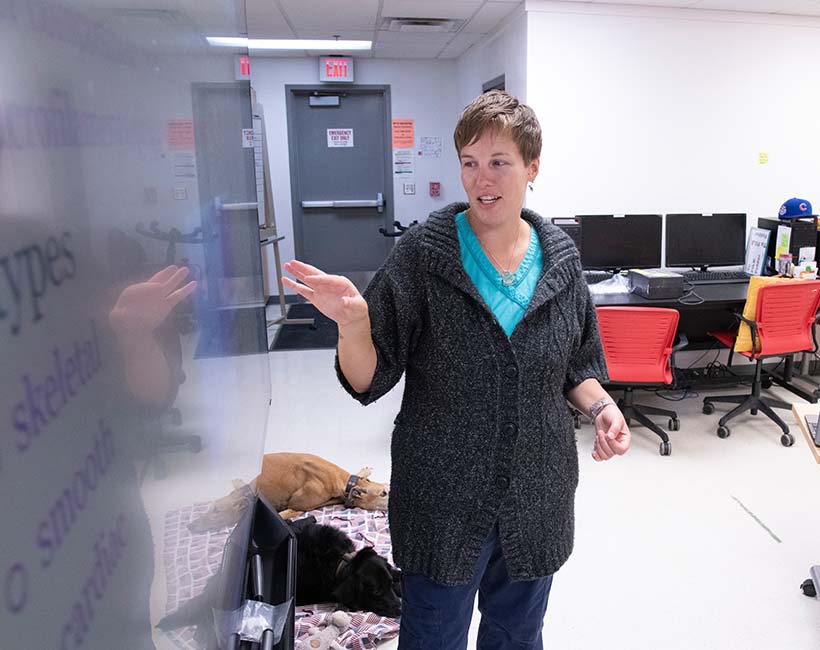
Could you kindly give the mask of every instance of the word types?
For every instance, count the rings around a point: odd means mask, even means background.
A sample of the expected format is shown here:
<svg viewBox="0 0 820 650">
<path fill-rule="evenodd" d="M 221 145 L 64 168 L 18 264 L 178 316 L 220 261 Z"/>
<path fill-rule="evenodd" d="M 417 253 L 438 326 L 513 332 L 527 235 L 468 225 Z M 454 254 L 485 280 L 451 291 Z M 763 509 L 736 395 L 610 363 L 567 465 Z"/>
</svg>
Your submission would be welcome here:
<svg viewBox="0 0 820 650">
<path fill-rule="evenodd" d="M 60 287 L 63 282 L 76 276 L 77 265 L 74 253 L 71 248 L 71 233 L 66 231 L 58 237 L 51 236 L 43 243 L 30 244 L 5 255 L 0 255 L 0 320 L 9 319 L 10 333 L 16 337 L 22 332 L 25 311 L 30 311 L 30 322 L 35 323 L 44 317 L 43 304 L 50 287 Z"/>
</svg>

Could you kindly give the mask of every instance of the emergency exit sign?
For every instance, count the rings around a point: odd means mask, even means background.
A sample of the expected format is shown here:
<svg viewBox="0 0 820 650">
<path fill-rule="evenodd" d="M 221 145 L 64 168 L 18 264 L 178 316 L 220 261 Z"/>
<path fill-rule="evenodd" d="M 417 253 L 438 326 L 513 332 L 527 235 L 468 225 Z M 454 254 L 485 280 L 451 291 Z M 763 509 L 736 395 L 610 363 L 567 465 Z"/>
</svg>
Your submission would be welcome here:
<svg viewBox="0 0 820 650">
<path fill-rule="evenodd" d="M 250 56 L 245 54 L 246 55 L 235 55 L 235 80 L 243 80 L 250 79 Z"/>
<path fill-rule="evenodd" d="M 323 82 L 343 82 L 352 83 L 354 80 L 354 74 L 353 61 L 352 57 L 327 56 L 319 58 L 319 79 Z"/>
</svg>

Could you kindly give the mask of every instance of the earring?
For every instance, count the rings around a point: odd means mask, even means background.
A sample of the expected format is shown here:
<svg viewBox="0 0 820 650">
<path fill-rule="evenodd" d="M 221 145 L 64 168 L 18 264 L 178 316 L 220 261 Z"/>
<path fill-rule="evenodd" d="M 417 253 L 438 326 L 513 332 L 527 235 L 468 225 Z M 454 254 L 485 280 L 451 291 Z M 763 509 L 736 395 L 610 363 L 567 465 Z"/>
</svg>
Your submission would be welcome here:
<svg viewBox="0 0 820 650">
<path fill-rule="evenodd" d="M 529 182 L 528 183 L 528 189 L 531 191 L 535 190 L 534 189 L 533 182 L 531 181 Z"/>
</svg>

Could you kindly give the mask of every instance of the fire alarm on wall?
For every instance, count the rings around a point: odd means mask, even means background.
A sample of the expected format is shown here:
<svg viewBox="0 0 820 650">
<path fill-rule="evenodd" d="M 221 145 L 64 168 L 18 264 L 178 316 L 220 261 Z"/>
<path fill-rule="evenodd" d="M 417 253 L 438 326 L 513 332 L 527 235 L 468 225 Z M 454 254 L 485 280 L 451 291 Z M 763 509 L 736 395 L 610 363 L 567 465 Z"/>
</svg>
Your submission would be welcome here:
<svg viewBox="0 0 820 650">
<path fill-rule="evenodd" d="M 439 197 L 441 190 L 441 182 L 432 182 L 432 180 L 429 184 L 429 195 L 432 197 Z"/>
</svg>

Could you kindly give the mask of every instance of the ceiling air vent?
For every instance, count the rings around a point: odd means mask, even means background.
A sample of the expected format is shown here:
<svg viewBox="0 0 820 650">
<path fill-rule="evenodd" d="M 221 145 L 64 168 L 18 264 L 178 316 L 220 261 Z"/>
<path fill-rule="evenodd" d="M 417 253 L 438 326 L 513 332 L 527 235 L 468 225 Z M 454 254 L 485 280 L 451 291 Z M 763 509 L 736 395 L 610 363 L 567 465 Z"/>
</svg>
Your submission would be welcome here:
<svg viewBox="0 0 820 650">
<path fill-rule="evenodd" d="M 415 18 L 387 17 L 382 21 L 381 29 L 393 32 L 408 32 L 441 33 L 456 32 L 464 22 L 464 20 L 435 18 Z"/>
</svg>

